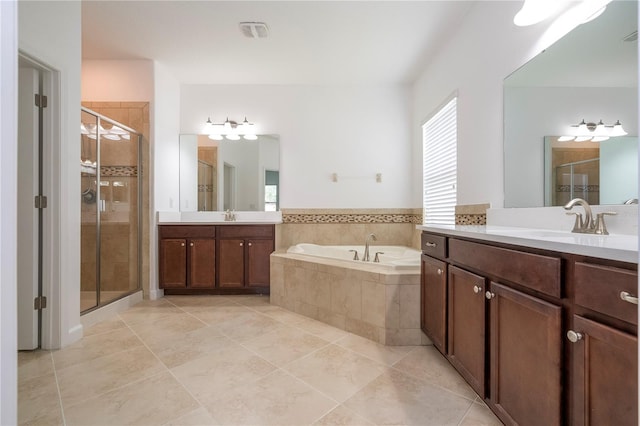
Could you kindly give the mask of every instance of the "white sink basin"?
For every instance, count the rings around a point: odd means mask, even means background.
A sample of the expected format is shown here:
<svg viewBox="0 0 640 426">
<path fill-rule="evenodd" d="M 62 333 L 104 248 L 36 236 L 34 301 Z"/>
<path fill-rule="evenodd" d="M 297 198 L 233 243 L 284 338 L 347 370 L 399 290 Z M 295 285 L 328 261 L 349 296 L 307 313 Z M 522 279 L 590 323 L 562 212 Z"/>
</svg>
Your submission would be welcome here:
<svg viewBox="0 0 640 426">
<path fill-rule="evenodd" d="M 235 221 L 225 221 L 225 213 L 220 211 L 206 212 L 199 212 L 158 212 L 158 223 L 179 223 L 226 224 L 261 224 L 259 223 L 273 224 L 282 222 L 282 216 L 281 212 L 240 211 L 234 213 L 235 217 Z"/>
<path fill-rule="evenodd" d="M 521 228 L 497 227 L 487 227 L 486 234 L 501 235 L 518 238 L 538 240 L 598 247 L 626 250 L 638 250 L 638 237 L 634 235 L 613 234 L 605 235 L 574 233 L 567 231 L 561 231 L 545 229 Z"/>
</svg>

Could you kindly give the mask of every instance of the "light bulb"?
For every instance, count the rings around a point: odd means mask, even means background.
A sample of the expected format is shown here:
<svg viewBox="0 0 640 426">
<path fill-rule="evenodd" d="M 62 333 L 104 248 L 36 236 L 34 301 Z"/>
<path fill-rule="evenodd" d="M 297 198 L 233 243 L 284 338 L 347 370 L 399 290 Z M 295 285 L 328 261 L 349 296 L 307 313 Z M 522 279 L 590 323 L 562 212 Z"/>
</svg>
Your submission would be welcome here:
<svg viewBox="0 0 640 426">
<path fill-rule="evenodd" d="M 558 141 L 561 142 L 571 141 L 575 139 L 575 136 L 571 136 L 565 135 L 567 136 L 562 136 L 558 138 Z"/>
<path fill-rule="evenodd" d="M 591 139 L 592 142 L 600 142 L 605 141 L 609 139 L 609 136 L 596 136 Z"/>
<path fill-rule="evenodd" d="M 236 141 L 240 139 L 240 137 L 239 135 L 234 133 L 230 133 L 230 134 L 225 135 L 226 139 Z"/>
<path fill-rule="evenodd" d="M 627 135 L 627 133 L 623 128 L 619 120 L 613 125 L 613 127 L 610 133 L 610 136 L 614 137 Z"/>
<path fill-rule="evenodd" d="M 246 134 L 242 137 L 247 140 L 256 140 L 258 139 L 257 135 L 250 133 L 251 134 Z"/>
<path fill-rule="evenodd" d="M 224 138 L 221 134 L 213 133 L 211 134 L 209 134 L 208 137 L 209 139 L 219 141 L 224 139 Z"/>
<path fill-rule="evenodd" d="M 577 142 L 582 142 L 591 140 L 593 138 L 590 136 L 579 136 L 575 138 L 576 143 Z"/>
</svg>

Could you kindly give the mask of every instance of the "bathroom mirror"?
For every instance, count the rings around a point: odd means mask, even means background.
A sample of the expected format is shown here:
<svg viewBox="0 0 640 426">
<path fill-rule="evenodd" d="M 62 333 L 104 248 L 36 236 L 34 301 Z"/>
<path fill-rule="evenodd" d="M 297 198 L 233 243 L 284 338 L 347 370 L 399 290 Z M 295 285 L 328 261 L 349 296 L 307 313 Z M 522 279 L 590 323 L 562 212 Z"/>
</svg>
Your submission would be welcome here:
<svg viewBox="0 0 640 426">
<path fill-rule="evenodd" d="M 626 136 L 612 138 L 598 142 L 586 141 L 582 142 L 562 141 L 556 136 L 546 136 L 545 141 L 545 206 L 563 206 L 574 198 L 582 198 L 592 205 L 605 204 L 621 204 L 638 197 L 638 138 Z"/>
<path fill-rule="evenodd" d="M 584 119 L 588 122 L 603 120 L 608 125 L 620 120 L 629 136 L 638 136 L 638 87 L 637 2 L 623 1 L 612 1 L 602 15 L 590 22 L 582 24 L 506 78 L 504 82 L 504 207 L 538 207 L 549 205 L 549 190 L 545 188 L 545 137 L 551 135 L 566 135 L 572 126 Z M 599 204 L 622 203 L 617 198 L 606 193 L 606 189 L 601 187 Z M 603 163 L 603 170 L 611 170 L 616 168 Z M 634 190 L 630 185 L 625 189 Z M 635 173 L 637 177 L 637 157 Z"/>
<path fill-rule="evenodd" d="M 279 173 L 280 166 L 279 155 L 279 139 L 277 135 L 259 135 L 257 140 L 228 140 L 216 141 L 209 139 L 207 135 L 190 135 L 182 134 L 180 138 L 180 211 L 223 211 L 227 210 L 246 211 L 279 211 L 279 196 L 280 192 Z"/>
</svg>

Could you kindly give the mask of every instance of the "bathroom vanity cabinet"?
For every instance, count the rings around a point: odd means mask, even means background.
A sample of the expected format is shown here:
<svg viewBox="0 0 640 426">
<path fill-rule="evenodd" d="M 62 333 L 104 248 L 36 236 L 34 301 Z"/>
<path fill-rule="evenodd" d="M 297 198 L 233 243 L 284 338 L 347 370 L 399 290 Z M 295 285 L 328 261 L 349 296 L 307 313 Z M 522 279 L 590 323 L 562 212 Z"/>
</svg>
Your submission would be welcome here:
<svg viewBox="0 0 640 426">
<path fill-rule="evenodd" d="M 620 298 L 620 292 L 625 291 L 636 297 L 637 265 L 505 244 L 423 232 L 422 240 L 423 256 L 421 326 L 434 344 L 505 424 L 637 424 L 637 306 Z"/>
<path fill-rule="evenodd" d="M 268 294 L 270 273 L 269 258 L 275 247 L 275 225 L 160 225 L 158 229 L 159 237 L 159 278 L 160 288 L 164 289 L 166 294 L 244 294 L 251 293 Z"/>
</svg>

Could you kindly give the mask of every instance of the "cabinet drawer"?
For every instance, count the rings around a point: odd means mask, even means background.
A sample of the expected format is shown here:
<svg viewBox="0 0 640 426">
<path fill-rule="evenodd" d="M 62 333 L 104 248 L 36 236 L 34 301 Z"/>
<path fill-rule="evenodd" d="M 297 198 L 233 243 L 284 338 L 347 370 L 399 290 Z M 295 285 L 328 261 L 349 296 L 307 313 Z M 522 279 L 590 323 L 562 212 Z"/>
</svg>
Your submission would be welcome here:
<svg viewBox="0 0 640 426">
<path fill-rule="evenodd" d="M 218 237 L 223 238 L 240 238 L 244 239 L 259 238 L 274 238 L 275 229 L 274 225 L 221 225 L 218 230 Z"/>
<path fill-rule="evenodd" d="M 493 277 L 503 279 L 555 297 L 561 297 L 561 259 L 557 258 L 491 246 L 450 238 L 448 244 L 449 256 L 451 260 L 458 264 L 469 266 Z"/>
<path fill-rule="evenodd" d="M 216 227 L 212 225 L 159 225 L 158 230 L 160 239 L 167 238 L 215 238 L 216 232 Z"/>
<path fill-rule="evenodd" d="M 447 241 L 446 237 L 423 232 L 421 236 L 421 248 L 423 253 L 429 256 L 441 259 L 445 259 L 447 255 L 446 245 Z"/>
<path fill-rule="evenodd" d="M 637 325 L 637 305 L 621 299 L 621 292 L 626 292 L 632 296 L 637 298 L 637 272 L 635 271 L 600 265 L 575 262 L 575 300 L 576 304 L 627 322 Z"/>
</svg>

